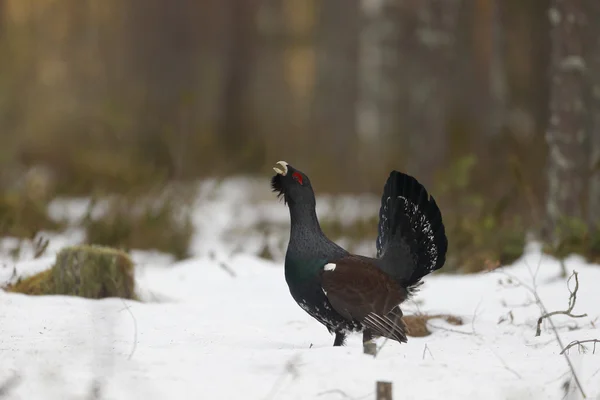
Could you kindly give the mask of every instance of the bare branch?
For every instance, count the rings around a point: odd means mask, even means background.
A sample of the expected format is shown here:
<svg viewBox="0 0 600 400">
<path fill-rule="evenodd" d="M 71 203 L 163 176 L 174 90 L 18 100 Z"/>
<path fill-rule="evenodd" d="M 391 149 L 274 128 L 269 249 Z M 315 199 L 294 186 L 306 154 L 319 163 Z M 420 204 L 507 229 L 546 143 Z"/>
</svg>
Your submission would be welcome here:
<svg viewBox="0 0 600 400">
<path fill-rule="evenodd" d="M 533 288 L 525 284 L 518 278 L 506 273 L 504 274 L 506 275 L 515 281 L 522 287 L 529 291 L 534 297 L 539 307 L 543 314 L 549 314 L 537 291 L 537 285 L 536 280 L 538 268 L 535 275 L 532 273 Z M 566 352 L 561 354 L 564 356 L 574 380 L 583 398 L 587 398 L 575 369 L 568 354 Z M 561 349 L 565 347 L 556 327 L 552 320 L 551 315 L 548 315 L 548 319 L 557 342 Z M 576 299 L 575 294 L 572 298 Z M 576 282 L 578 286 L 578 281 L 576 278 Z M 576 274 L 575 270 L 572 274 Z M 541 263 L 541 257 L 540 259 L 540 265 Z"/>
<path fill-rule="evenodd" d="M 588 349 L 582 344 L 589 343 L 593 343 L 593 349 L 592 354 L 595 354 L 596 348 L 596 344 L 600 343 L 600 339 L 590 339 L 588 340 L 579 341 L 577 340 L 573 341 L 566 346 L 560 353 L 561 355 L 568 351 L 571 347 L 578 346 L 580 351 L 585 353 Z"/>
<path fill-rule="evenodd" d="M 570 294 L 569 299 L 569 304 L 567 310 L 563 311 L 554 311 L 549 313 L 547 312 L 540 316 L 537 322 L 536 335 L 534 336 L 540 336 L 541 332 L 541 325 L 544 319 L 548 318 L 555 315 L 565 315 L 574 318 L 582 318 L 587 316 L 587 314 L 572 314 L 573 309 L 575 306 L 577 298 L 577 294 L 579 287 L 578 273 L 574 270 L 572 274 L 567 281 L 567 286 L 569 290 Z M 575 280 L 575 287 L 572 291 L 569 286 L 569 283 L 574 276 Z"/>
</svg>

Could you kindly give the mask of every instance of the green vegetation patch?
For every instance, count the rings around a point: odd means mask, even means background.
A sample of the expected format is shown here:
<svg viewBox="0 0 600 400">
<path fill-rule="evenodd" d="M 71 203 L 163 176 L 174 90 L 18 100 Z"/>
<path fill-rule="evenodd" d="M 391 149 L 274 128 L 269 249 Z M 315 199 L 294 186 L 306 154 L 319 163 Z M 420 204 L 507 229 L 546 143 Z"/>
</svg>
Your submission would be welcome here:
<svg viewBox="0 0 600 400">
<path fill-rule="evenodd" d="M 14 191 L 0 192 L 0 236 L 12 236 L 22 238 L 30 238 L 34 236 L 36 232 L 43 230 L 60 230 L 65 226 L 62 223 L 55 221 L 49 217 L 47 210 L 47 204 L 45 201 L 33 199 L 25 193 Z"/>
<path fill-rule="evenodd" d="M 585 257 L 588 262 L 595 263 L 600 263 L 600 226 L 593 226 L 591 227 L 582 220 L 577 218 L 563 218 L 557 225 L 554 232 L 554 239 L 553 243 L 547 243 L 544 248 L 544 252 L 553 256 L 561 260 L 572 254 L 577 254 Z"/>
<path fill-rule="evenodd" d="M 523 217 L 510 209 L 514 200 L 510 192 L 496 198 L 485 194 L 484 189 L 477 189 L 473 183 L 472 176 L 479 160 L 473 156 L 464 156 L 440 176 L 438 187 L 433 192 L 441 208 L 449 244 L 446 266 L 440 272 L 453 272 L 472 273 L 512 263 L 522 256 L 526 242 L 526 231 Z"/>
<path fill-rule="evenodd" d="M 179 192 L 161 196 L 154 197 L 150 195 L 121 197 L 110 200 L 106 212 L 97 218 L 87 217 L 83 224 L 86 232 L 87 243 L 119 248 L 127 251 L 133 249 L 156 250 L 171 254 L 177 259 L 183 259 L 189 256 L 189 246 L 194 230 L 191 218 L 191 204 L 194 198 L 194 194 L 185 192 Z"/>
</svg>

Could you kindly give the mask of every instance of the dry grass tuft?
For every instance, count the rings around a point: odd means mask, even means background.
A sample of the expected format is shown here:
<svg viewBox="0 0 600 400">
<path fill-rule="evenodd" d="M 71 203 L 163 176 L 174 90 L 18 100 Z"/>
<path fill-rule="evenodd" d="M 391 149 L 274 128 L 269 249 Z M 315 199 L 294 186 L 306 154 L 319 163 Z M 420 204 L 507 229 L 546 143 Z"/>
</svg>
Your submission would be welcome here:
<svg viewBox="0 0 600 400">
<path fill-rule="evenodd" d="M 407 315 L 402 318 L 407 327 L 407 335 L 413 337 L 423 337 L 428 336 L 432 333 L 427 326 L 428 321 L 435 319 L 442 319 L 452 325 L 458 326 L 463 324 L 463 320 L 459 317 L 447 314 L 437 314 L 433 315 L 421 314 L 416 314 L 412 315 Z"/>
</svg>

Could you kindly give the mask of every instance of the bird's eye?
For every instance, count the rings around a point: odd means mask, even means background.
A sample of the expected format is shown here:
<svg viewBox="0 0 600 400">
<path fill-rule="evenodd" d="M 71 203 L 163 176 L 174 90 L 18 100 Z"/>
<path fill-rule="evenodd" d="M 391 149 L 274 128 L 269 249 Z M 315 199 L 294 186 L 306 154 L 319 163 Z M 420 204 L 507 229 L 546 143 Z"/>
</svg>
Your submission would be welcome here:
<svg viewBox="0 0 600 400">
<path fill-rule="evenodd" d="M 295 172 L 292 174 L 292 178 L 297 182 L 302 185 L 303 183 L 303 178 L 301 174 L 297 172 Z"/>
</svg>

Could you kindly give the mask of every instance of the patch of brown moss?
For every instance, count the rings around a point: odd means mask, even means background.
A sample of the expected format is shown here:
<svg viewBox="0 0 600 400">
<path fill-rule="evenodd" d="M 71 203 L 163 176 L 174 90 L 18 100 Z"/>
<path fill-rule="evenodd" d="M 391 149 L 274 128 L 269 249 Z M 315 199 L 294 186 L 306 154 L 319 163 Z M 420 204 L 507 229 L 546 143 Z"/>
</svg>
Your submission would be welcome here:
<svg viewBox="0 0 600 400">
<path fill-rule="evenodd" d="M 31 295 L 43 295 L 52 293 L 54 291 L 52 275 L 52 270 L 49 269 L 18 281 L 16 283 L 5 288 L 6 291 Z"/>
<path fill-rule="evenodd" d="M 442 319 L 452 325 L 458 326 L 463 324 L 462 318 L 447 314 L 437 314 L 433 315 L 421 314 L 415 314 L 413 315 L 407 315 L 402 318 L 407 327 L 407 335 L 413 337 L 423 337 L 428 336 L 432 333 L 427 326 L 428 321 L 435 319 Z"/>
</svg>

